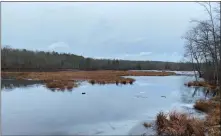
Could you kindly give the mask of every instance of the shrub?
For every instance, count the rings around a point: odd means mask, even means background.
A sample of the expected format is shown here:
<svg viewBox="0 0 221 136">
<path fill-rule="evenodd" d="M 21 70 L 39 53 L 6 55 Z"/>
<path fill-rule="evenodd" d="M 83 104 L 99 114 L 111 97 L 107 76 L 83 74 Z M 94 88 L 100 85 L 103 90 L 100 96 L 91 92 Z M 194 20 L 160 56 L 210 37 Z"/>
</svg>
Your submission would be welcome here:
<svg viewBox="0 0 221 136">
<path fill-rule="evenodd" d="M 124 80 L 120 82 L 123 84 L 124 84 L 128 83 Z"/>
<path fill-rule="evenodd" d="M 91 83 L 93 86 L 95 84 L 95 80 L 90 80 L 89 83 Z"/>
<path fill-rule="evenodd" d="M 153 126 L 149 123 L 145 123 L 147 122 L 143 123 L 144 127 L 146 127 L 147 128 Z"/>
</svg>

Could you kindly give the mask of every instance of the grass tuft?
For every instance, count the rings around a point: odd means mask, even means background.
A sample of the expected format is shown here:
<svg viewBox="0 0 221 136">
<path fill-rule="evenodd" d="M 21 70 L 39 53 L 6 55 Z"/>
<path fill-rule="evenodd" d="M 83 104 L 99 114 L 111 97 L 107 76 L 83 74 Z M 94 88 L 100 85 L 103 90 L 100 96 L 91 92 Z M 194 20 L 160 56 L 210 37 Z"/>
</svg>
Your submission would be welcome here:
<svg viewBox="0 0 221 136">
<path fill-rule="evenodd" d="M 188 136 L 192 135 L 199 136 L 204 136 L 204 123 L 201 121 L 192 117 L 188 116 L 188 115 L 183 113 L 179 113 L 174 111 L 168 114 L 168 119 L 167 116 L 162 112 L 160 112 L 157 116 L 156 123 L 157 131 L 159 135 L 179 136 Z"/>
<path fill-rule="evenodd" d="M 46 87 L 50 89 L 57 89 L 61 91 L 64 91 L 66 89 L 71 90 L 75 87 L 77 87 L 77 83 L 76 85 L 75 81 L 65 81 L 58 80 L 54 81 L 47 81 L 46 83 Z"/>
<path fill-rule="evenodd" d="M 128 83 L 124 80 L 120 82 L 122 83 L 120 84 L 126 84 Z"/>
<path fill-rule="evenodd" d="M 48 84 L 48 87 L 52 87 L 57 85 L 51 84 L 53 83 L 49 84 L 46 82 L 57 80 L 65 81 L 76 80 L 90 80 L 89 82 L 93 84 L 97 83 L 100 84 L 113 84 L 117 81 L 120 83 L 126 84 L 128 83 L 132 84 L 135 80 L 131 78 L 125 78 L 122 76 L 167 76 L 176 74 L 173 72 L 160 72 L 140 71 L 124 71 L 104 70 L 99 70 L 97 71 L 68 71 L 48 72 L 1 72 L 1 76 L 5 78 L 15 78 L 19 80 L 24 79 L 40 80 L 43 81 Z"/>
<path fill-rule="evenodd" d="M 208 113 L 211 108 L 211 102 L 209 101 L 200 100 L 196 101 L 196 103 L 194 104 L 194 108 L 201 111 Z"/>
<path fill-rule="evenodd" d="M 95 84 L 95 80 L 90 80 L 89 83 L 91 83 L 93 86 Z"/>
</svg>

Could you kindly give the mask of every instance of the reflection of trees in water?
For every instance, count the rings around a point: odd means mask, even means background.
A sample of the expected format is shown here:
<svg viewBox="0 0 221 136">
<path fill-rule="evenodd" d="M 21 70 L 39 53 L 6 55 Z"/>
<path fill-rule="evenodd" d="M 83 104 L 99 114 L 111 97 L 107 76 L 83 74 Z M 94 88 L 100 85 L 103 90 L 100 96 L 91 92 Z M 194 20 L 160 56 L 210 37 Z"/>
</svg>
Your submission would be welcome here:
<svg viewBox="0 0 221 136">
<path fill-rule="evenodd" d="M 73 88 L 72 89 L 68 89 L 60 88 L 62 89 L 50 88 L 46 88 L 53 92 L 72 92 Z"/>
<path fill-rule="evenodd" d="M 6 79 L 2 79 L 1 82 L 1 90 L 6 91 L 11 91 L 16 88 L 25 88 L 29 87 L 33 85 L 39 85 L 44 83 L 42 81 L 28 80 L 14 80 Z M 55 92 L 64 92 L 66 91 L 70 92 L 74 89 L 62 89 L 48 88 L 50 91 Z"/>
<path fill-rule="evenodd" d="M 181 95 L 181 101 L 185 103 L 192 103 L 199 99 L 205 99 L 210 98 L 213 94 L 212 92 L 207 90 L 206 88 L 202 87 L 183 87 L 180 89 L 181 93 L 180 91 Z"/>
<path fill-rule="evenodd" d="M 14 80 L 2 79 L 1 82 L 1 89 L 7 91 L 13 90 L 15 88 L 28 87 L 32 85 L 41 84 L 43 83 L 41 81 L 27 80 Z"/>
</svg>

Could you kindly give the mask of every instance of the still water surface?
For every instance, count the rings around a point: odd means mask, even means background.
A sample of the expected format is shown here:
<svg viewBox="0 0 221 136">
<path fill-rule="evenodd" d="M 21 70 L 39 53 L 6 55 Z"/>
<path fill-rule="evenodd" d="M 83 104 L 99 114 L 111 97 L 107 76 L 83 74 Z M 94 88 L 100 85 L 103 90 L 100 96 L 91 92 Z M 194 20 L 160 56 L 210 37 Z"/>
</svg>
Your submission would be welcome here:
<svg viewBox="0 0 221 136">
<path fill-rule="evenodd" d="M 41 84 L 37 85 L 28 85 L 25 87 L 19 86 L 14 88 L 10 87 L 10 81 L 9 80 L 2 82 L 2 118 L 2 130 L 4 135 L 78 135 L 76 134 L 85 135 L 115 135 L 113 134 L 124 135 L 129 134 L 138 123 L 145 120 L 154 120 L 157 113 L 164 110 L 166 112 L 174 109 L 192 113 L 196 115 L 200 115 L 200 113 L 192 109 L 194 101 L 201 98 L 205 100 L 205 91 L 201 88 L 190 88 L 183 86 L 184 83 L 193 79 L 193 77 L 185 76 L 166 76 L 164 77 L 150 76 L 148 77 L 133 77 L 137 81 L 132 85 L 92 85 L 82 81 L 81 85 L 77 88 L 75 88 L 71 91 L 51 91 Z M 82 95 L 82 91 L 87 94 Z M 7 86 L 5 89 L 3 85 Z"/>
</svg>

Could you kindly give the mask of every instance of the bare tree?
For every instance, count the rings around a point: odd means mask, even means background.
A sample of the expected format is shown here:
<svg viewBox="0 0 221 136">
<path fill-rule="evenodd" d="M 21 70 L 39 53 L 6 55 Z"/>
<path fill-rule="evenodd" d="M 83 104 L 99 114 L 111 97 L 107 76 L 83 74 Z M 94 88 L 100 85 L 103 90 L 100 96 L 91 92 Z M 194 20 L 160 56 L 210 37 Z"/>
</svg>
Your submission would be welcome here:
<svg viewBox="0 0 221 136">
<path fill-rule="evenodd" d="M 195 65 L 197 65 L 193 68 L 199 72 L 203 71 L 204 78 L 205 78 L 210 81 L 214 80 L 216 85 L 221 85 L 221 80 L 219 80 L 221 77 L 221 61 L 220 57 L 221 53 L 220 36 L 220 3 L 216 3 L 204 2 L 199 2 L 199 4 L 205 9 L 207 16 L 208 14 L 208 19 L 206 20 L 192 20 L 192 22 L 196 25 L 190 29 L 186 34 L 184 37 L 185 41 L 187 41 L 188 44 L 185 45 L 186 52 L 185 53 L 190 55 L 191 61 Z M 210 75 L 214 75 L 212 80 Z"/>
</svg>

